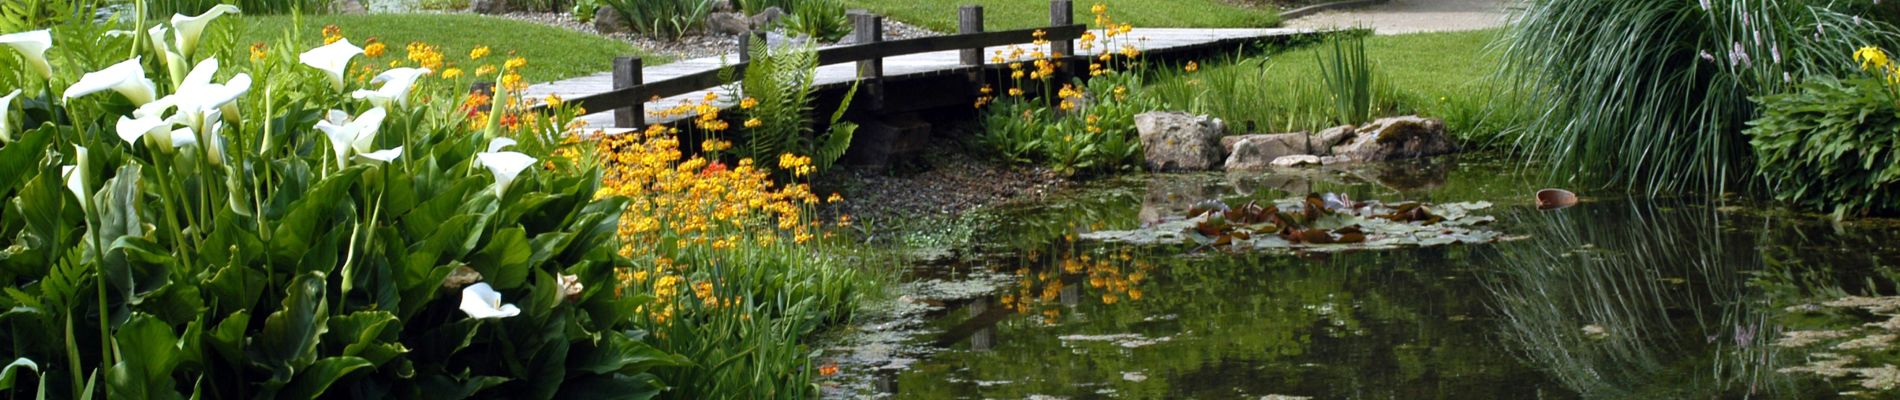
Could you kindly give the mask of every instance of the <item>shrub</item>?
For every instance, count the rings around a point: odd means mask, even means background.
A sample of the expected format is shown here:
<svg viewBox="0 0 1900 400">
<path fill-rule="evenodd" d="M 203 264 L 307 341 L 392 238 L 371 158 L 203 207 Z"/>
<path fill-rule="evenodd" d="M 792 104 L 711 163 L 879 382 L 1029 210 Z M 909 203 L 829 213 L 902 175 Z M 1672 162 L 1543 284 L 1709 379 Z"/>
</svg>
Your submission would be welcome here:
<svg viewBox="0 0 1900 400">
<path fill-rule="evenodd" d="M 687 364 L 644 343 L 633 314 L 649 297 L 621 286 L 614 269 L 628 262 L 612 248 L 625 199 L 596 199 L 599 174 L 564 124 L 576 111 L 548 117 L 518 113 L 521 60 L 513 60 L 484 78 L 503 82 L 496 98 L 466 95 L 475 76 L 431 75 L 405 67 L 441 61 L 428 44 L 412 44 L 410 61 L 383 62 L 354 48 L 337 32 L 315 51 L 295 33 L 278 43 L 243 49 L 199 47 L 195 37 L 158 35 L 158 42 L 102 34 L 113 27 L 78 23 L 51 30 L 53 68 L 39 69 L 37 53 L 0 58 L 0 86 L 24 89 L 0 117 L 24 128 L 0 145 L 0 234 L 9 245 L 0 254 L 0 276 L 8 291 L 0 300 L 0 355 L 32 367 L 0 387 L 55 398 L 163 398 L 474 397 L 536 398 L 652 395 L 660 389 L 651 368 Z"/>
<path fill-rule="evenodd" d="M 1794 92 L 1756 97 L 1763 112 L 1746 132 L 1759 160 L 1758 171 L 1768 181 L 1776 198 L 1808 208 L 1832 212 L 1838 218 L 1850 214 L 1900 212 L 1900 128 L 1900 97 L 1894 91 L 1900 84 L 1883 85 L 1878 77 L 1845 80 L 1822 79 L 1803 85 Z"/>
<path fill-rule="evenodd" d="M 600 0 L 602 4 L 620 12 L 632 26 L 633 30 L 652 37 L 669 39 L 681 37 L 703 25 L 706 18 L 713 11 L 716 0 Z"/>
<path fill-rule="evenodd" d="M 837 0 L 804 0 L 790 11 L 790 15 L 785 18 L 785 27 L 788 31 L 811 37 L 820 42 L 834 42 L 852 32 L 853 26 L 847 15 L 846 7 Z"/>
<path fill-rule="evenodd" d="M 1591 180 L 1644 186 L 1652 194 L 1685 190 L 1717 191 L 1742 178 L 1752 161 L 1741 131 L 1758 110 L 1747 98 L 1781 93 L 1800 80 L 1849 71 L 1839 52 L 1869 43 L 1891 42 L 1895 36 L 1891 25 L 1869 21 L 1833 9 L 1835 2 L 1747 0 L 1663 1 L 1641 0 L 1534 0 L 1526 3 L 1504 43 L 1506 65 L 1530 87 L 1548 88 L 1529 100 L 1529 107 L 1539 111 L 1518 139 L 1520 148 L 1531 158 L 1551 161 L 1553 171 L 1576 171 Z"/>
<path fill-rule="evenodd" d="M 797 6 L 803 0 L 737 0 L 738 9 L 742 12 L 749 16 L 758 14 L 769 8 L 776 7 L 785 12 L 790 12 L 798 8 Z"/>
<path fill-rule="evenodd" d="M 97 5 L 95 1 L 83 0 L 25 0 L 23 1 L 10 1 L 0 4 L 0 32 L 24 32 L 65 23 L 73 15 L 92 15 Z"/>
<path fill-rule="evenodd" d="M 174 14 L 195 15 L 201 14 L 220 4 L 228 4 L 235 5 L 244 12 L 259 15 L 289 14 L 295 12 L 307 14 L 319 14 L 329 12 L 331 0 L 143 0 L 148 14 L 153 19 L 167 19 Z"/>
</svg>

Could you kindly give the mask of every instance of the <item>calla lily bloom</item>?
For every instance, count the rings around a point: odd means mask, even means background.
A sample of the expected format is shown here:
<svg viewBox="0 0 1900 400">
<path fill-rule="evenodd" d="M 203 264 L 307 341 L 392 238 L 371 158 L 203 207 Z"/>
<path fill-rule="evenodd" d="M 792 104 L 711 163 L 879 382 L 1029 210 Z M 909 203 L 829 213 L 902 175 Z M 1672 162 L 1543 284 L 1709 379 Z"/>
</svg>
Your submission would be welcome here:
<svg viewBox="0 0 1900 400">
<path fill-rule="evenodd" d="M 472 318 L 479 319 L 489 319 L 513 317 L 520 314 L 520 309 L 512 304 L 504 304 L 499 292 L 495 291 L 488 283 L 483 282 L 467 286 L 462 291 L 462 296 L 459 308 Z"/>
<path fill-rule="evenodd" d="M 165 119 L 154 116 L 149 116 L 141 118 L 134 118 L 121 116 L 116 125 L 116 134 L 129 145 L 134 145 L 137 141 L 151 137 L 159 142 L 151 145 L 155 147 L 162 146 L 167 149 L 174 145 L 171 141 L 169 134 L 174 127 L 173 123 Z M 163 138 L 154 137 L 154 134 L 163 134 Z"/>
<path fill-rule="evenodd" d="M 160 100 L 160 102 L 169 102 L 178 106 L 180 115 L 188 117 L 189 121 L 179 123 L 203 129 L 207 121 L 203 114 L 216 110 L 236 110 L 229 106 L 250 89 L 253 81 L 248 74 L 238 74 L 224 84 L 213 83 L 212 79 L 219 67 L 219 63 L 214 57 L 200 62 L 182 81 L 176 93 Z"/>
<path fill-rule="evenodd" d="M 174 50 L 168 43 L 167 39 L 170 35 L 170 31 L 165 26 L 159 25 L 149 29 L 147 33 L 155 53 L 159 54 L 174 85 L 181 85 L 180 80 L 186 73 L 186 63 L 188 59 Z"/>
<path fill-rule="evenodd" d="M 348 63 L 357 55 L 362 54 L 364 50 L 349 43 L 346 39 L 302 53 L 299 58 L 301 63 L 322 71 L 335 89 L 340 90 L 344 89 L 344 75 L 347 71 Z"/>
<path fill-rule="evenodd" d="M 85 147 L 75 145 L 77 165 L 62 167 L 61 173 L 70 192 L 74 194 L 81 205 L 82 211 L 88 211 L 90 207 L 90 192 L 86 183 L 89 179 L 86 167 L 89 163 L 89 150 Z"/>
<path fill-rule="evenodd" d="M 180 53 L 186 57 L 192 56 L 203 33 L 210 22 L 225 14 L 237 14 L 242 13 L 238 7 L 228 4 L 221 4 L 211 8 L 201 15 L 188 17 L 181 14 L 175 14 L 171 20 L 171 25 L 176 29 L 173 33 L 175 46 L 179 49 Z"/>
<path fill-rule="evenodd" d="M 399 146 L 395 148 L 376 151 L 367 153 L 359 154 L 357 158 L 372 160 L 386 163 L 400 157 L 403 151 L 403 147 Z"/>
<path fill-rule="evenodd" d="M 109 90 L 120 93 L 137 105 L 143 106 L 154 101 L 156 97 L 156 84 L 146 77 L 140 57 L 135 57 L 102 70 L 83 75 L 79 81 L 68 87 L 63 96 L 67 100 Z"/>
<path fill-rule="evenodd" d="M 370 82 L 384 85 L 376 90 L 358 90 L 353 93 L 353 97 L 357 99 L 367 99 L 376 107 L 388 107 L 390 102 L 394 101 L 397 105 L 406 107 L 409 93 L 419 78 L 432 72 L 426 68 L 395 68 L 381 73 Z"/>
<path fill-rule="evenodd" d="M 493 174 L 496 180 L 496 193 L 497 197 L 503 196 L 508 185 L 537 160 L 523 153 L 508 151 L 502 152 L 489 152 L 476 154 L 477 160 Z"/>
<path fill-rule="evenodd" d="M 371 147 L 387 113 L 383 108 L 374 108 L 351 121 L 341 117 L 348 117 L 332 111 L 330 118 L 318 122 L 315 127 L 326 134 L 332 143 L 338 165 L 345 166 L 351 154 L 367 154 L 373 152 Z"/>
<path fill-rule="evenodd" d="M 31 67 L 44 78 L 51 78 L 51 66 L 45 58 L 44 54 L 52 45 L 50 30 L 32 31 L 0 35 L 0 45 L 11 47 L 22 55 Z"/>
<path fill-rule="evenodd" d="M 22 92 L 17 89 L 5 96 L 0 96 L 0 143 L 12 142 L 11 104 Z"/>
<path fill-rule="evenodd" d="M 496 138 L 491 141 L 486 152 L 493 153 L 498 152 L 507 147 L 512 146 L 517 144 L 517 141 L 512 139 L 503 137 L 504 138 Z"/>
</svg>

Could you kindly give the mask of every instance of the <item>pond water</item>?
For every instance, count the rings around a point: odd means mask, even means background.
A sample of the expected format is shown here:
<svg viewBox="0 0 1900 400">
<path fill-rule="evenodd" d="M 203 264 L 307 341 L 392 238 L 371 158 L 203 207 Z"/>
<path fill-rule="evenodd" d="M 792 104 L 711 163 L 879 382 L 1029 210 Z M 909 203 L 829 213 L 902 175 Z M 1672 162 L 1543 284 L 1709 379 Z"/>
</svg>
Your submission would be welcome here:
<svg viewBox="0 0 1900 400">
<path fill-rule="evenodd" d="M 915 267 L 905 293 L 888 315 L 857 327 L 820 356 L 843 372 L 821 381 L 827 397 L 928 399 L 1033 398 L 1378 399 L 1465 398 L 1792 398 L 1892 395 L 1859 385 L 1852 374 L 1832 379 L 1781 370 L 1814 360 L 1810 349 L 1771 345 L 1806 320 L 1787 314 L 1805 301 L 1854 293 L 1893 293 L 1889 271 L 1900 262 L 1891 221 L 1839 224 L 1739 201 L 1715 205 L 1588 192 L 1578 207 L 1540 212 L 1530 202 L 1543 171 L 1520 168 L 1481 155 L 1290 175 L 1166 175 L 1120 178 L 1091 184 L 1062 199 L 992 212 L 976 236 L 985 240 L 959 258 Z M 1181 215 L 1204 199 L 1224 199 L 1230 204 L 1304 196 L 1309 193 L 1345 193 L 1356 199 L 1437 203 L 1485 200 L 1504 240 L 1495 243 L 1332 253 L 1234 254 L 1182 246 L 1129 246 L 1079 240 L 1086 232 L 1137 228 Z"/>
</svg>

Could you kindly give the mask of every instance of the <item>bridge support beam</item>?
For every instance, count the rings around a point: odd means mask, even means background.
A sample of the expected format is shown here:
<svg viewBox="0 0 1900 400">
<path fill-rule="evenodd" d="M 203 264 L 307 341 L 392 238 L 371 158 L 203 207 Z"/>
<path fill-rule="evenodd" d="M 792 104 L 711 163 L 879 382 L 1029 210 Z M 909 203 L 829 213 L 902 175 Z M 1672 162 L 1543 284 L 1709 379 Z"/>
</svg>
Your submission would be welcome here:
<svg viewBox="0 0 1900 400">
<path fill-rule="evenodd" d="M 640 86 L 643 80 L 643 60 L 637 56 L 624 56 L 615 58 L 613 65 L 613 89 L 617 91 L 634 88 Z M 629 107 L 613 110 L 615 128 L 626 128 L 637 129 L 645 125 L 645 110 L 643 100 Z"/>
</svg>

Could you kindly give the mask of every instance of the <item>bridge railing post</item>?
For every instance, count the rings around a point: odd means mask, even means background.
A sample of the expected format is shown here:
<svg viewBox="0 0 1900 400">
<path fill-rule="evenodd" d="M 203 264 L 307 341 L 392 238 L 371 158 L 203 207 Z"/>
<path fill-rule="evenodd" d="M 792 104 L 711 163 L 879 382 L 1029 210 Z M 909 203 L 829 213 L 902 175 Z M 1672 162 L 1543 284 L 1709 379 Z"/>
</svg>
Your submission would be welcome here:
<svg viewBox="0 0 1900 400">
<path fill-rule="evenodd" d="M 1073 0 L 1051 0 L 1050 9 L 1050 22 L 1052 27 L 1056 27 L 1072 25 L 1074 22 Z M 1052 43 L 1052 52 L 1061 57 L 1073 56 L 1073 41 L 1069 40 L 1060 40 Z"/>
<path fill-rule="evenodd" d="M 615 58 L 613 62 L 613 89 L 617 91 L 637 87 L 643 84 L 643 60 L 637 56 L 623 56 Z M 636 129 L 645 124 L 645 111 L 644 102 L 639 102 L 631 106 L 613 110 L 615 128 L 631 128 Z"/>
<path fill-rule="evenodd" d="M 964 5 L 959 8 L 958 15 L 958 34 L 972 34 L 984 32 L 984 8 L 979 5 Z M 960 61 L 963 66 L 979 66 L 985 64 L 984 57 L 984 48 L 979 47 L 972 49 L 965 49 L 960 52 Z"/>
<path fill-rule="evenodd" d="M 882 79 L 884 75 L 883 61 L 880 57 L 863 60 L 858 62 L 858 78 L 867 83 L 868 105 L 870 109 L 881 109 L 884 102 Z M 871 44 L 883 41 L 883 17 L 871 13 L 865 10 L 852 10 L 849 14 L 854 26 L 853 35 L 857 44 Z"/>
</svg>

